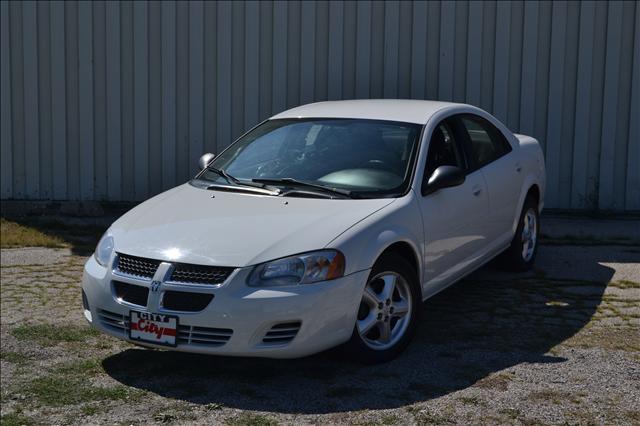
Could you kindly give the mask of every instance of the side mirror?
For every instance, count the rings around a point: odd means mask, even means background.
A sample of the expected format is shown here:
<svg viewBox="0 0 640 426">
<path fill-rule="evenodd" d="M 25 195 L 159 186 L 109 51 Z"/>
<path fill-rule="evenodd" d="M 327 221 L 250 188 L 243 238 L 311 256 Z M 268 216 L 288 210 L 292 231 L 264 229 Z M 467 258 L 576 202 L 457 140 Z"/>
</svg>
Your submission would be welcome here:
<svg viewBox="0 0 640 426">
<path fill-rule="evenodd" d="M 458 186 L 464 183 L 465 179 L 465 172 L 461 168 L 453 166 L 444 165 L 437 168 L 423 184 L 421 190 L 423 196 L 433 193 L 441 189 Z"/>
<path fill-rule="evenodd" d="M 215 154 L 209 153 L 204 153 L 200 158 L 198 164 L 201 170 L 207 167 L 211 161 L 215 158 Z"/>
</svg>

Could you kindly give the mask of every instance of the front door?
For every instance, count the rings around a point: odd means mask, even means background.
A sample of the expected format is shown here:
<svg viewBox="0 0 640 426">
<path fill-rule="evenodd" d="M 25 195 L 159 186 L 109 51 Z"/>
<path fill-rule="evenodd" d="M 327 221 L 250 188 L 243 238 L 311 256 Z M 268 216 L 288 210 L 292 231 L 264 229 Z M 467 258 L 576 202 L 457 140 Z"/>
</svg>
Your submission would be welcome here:
<svg viewBox="0 0 640 426">
<path fill-rule="evenodd" d="M 487 237 L 483 227 L 488 215 L 488 200 L 486 184 L 481 170 L 467 174 L 464 183 L 458 186 L 444 189 L 421 197 L 419 201 L 424 225 L 424 249 L 425 281 L 422 286 L 426 297 L 436 293 L 467 272 L 478 262 Z M 456 166 L 468 171 L 468 163 L 460 142 L 462 130 L 456 120 L 443 120 L 434 130 L 431 137 L 424 175 L 424 180 L 428 178 L 437 167 L 444 165 Z"/>
</svg>

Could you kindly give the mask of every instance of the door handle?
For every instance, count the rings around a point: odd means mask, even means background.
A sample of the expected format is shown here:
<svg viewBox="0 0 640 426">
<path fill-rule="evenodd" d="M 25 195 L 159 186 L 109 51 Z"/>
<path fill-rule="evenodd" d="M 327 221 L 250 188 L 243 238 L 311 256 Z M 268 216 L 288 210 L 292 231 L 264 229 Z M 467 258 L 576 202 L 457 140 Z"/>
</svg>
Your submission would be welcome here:
<svg viewBox="0 0 640 426">
<path fill-rule="evenodd" d="M 479 196 L 482 191 L 482 188 L 480 186 L 476 186 L 472 188 L 472 192 L 474 196 Z"/>
<path fill-rule="evenodd" d="M 523 167 L 519 164 L 521 163 L 516 163 L 515 169 L 517 173 L 521 172 L 522 168 Z"/>
</svg>

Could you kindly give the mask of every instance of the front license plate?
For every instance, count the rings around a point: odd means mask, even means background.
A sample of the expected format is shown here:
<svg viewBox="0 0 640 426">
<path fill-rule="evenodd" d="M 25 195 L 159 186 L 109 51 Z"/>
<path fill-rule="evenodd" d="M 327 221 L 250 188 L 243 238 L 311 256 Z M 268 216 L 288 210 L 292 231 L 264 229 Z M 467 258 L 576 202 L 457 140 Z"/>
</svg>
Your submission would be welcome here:
<svg viewBox="0 0 640 426">
<path fill-rule="evenodd" d="M 130 328 L 129 335 L 130 339 L 162 345 L 171 346 L 176 346 L 176 339 L 178 323 L 178 317 L 169 315 L 134 311 L 130 311 Z"/>
</svg>

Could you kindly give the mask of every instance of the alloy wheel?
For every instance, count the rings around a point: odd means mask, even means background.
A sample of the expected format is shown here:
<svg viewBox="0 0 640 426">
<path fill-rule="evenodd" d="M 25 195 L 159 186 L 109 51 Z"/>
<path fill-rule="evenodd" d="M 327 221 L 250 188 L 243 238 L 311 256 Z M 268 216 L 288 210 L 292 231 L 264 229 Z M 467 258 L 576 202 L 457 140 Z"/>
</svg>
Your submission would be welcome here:
<svg viewBox="0 0 640 426">
<path fill-rule="evenodd" d="M 395 345 L 404 335 L 410 322 L 412 313 L 412 294 L 409 284 L 399 273 L 388 271 L 375 275 L 366 285 L 358 313 L 357 326 L 358 333 L 365 344 L 374 350 L 385 350 Z"/>
</svg>

